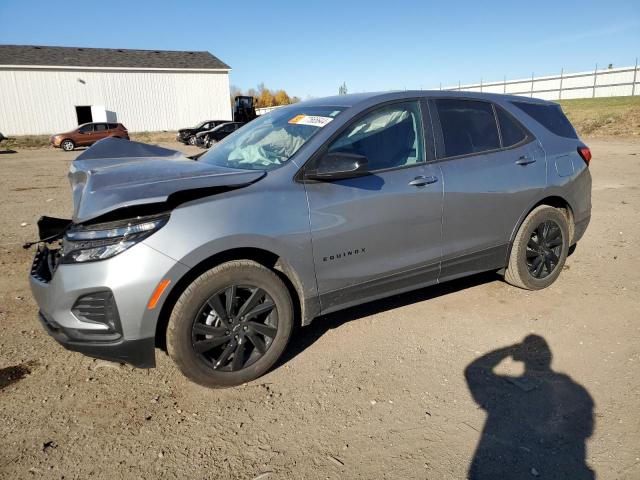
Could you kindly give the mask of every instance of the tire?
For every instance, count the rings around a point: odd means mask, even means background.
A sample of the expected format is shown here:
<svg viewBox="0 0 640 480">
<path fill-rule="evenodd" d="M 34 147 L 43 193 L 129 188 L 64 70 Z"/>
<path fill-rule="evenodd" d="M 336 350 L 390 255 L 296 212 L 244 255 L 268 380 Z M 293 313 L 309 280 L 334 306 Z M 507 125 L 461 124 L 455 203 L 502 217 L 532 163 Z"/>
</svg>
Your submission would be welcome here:
<svg viewBox="0 0 640 480">
<path fill-rule="evenodd" d="M 288 289 L 279 277 L 272 271 L 254 261 L 246 260 L 237 260 L 224 263 L 207 271 L 194 280 L 179 297 L 172 311 L 167 328 L 167 348 L 169 355 L 184 375 L 193 381 L 206 387 L 221 388 L 238 385 L 256 379 L 268 371 L 283 353 L 291 335 L 294 321 L 293 305 Z M 252 303 L 254 295 L 257 299 Z"/>
<path fill-rule="evenodd" d="M 75 148 L 75 144 L 72 140 L 68 139 L 64 139 L 60 144 L 61 149 L 65 151 L 73 151 Z"/>
<path fill-rule="evenodd" d="M 536 290 L 548 287 L 557 279 L 565 263 L 569 248 L 569 240 L 570 230 L 566 216 L 558 209 L 546 205 L 542 205 L 535 208 L 524 220 L 517 233 L 513 243 L 509 260 L 504 277 L 509 284 L 528 290 Z"/>
<path fill-rule="evenodd" d="M 194 134 L 193 136 L 189 137 L 188 142 L 189 145 L 195 146 L 196 144 L 196 138 Z"/>
</svg>

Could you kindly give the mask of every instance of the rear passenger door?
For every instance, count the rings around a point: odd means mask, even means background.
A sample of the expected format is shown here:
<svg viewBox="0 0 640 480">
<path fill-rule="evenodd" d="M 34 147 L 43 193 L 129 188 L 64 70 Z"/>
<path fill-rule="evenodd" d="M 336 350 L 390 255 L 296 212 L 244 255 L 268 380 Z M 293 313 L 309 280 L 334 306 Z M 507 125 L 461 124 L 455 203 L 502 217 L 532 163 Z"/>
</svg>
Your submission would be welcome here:
<svg viewBox="0 0 640 480">
<path fill-rule="evenodd" d="M 110 133 L 108 128 L 108 124 L 104 123 L 95 123 L 94 126 L 93 142 L 95 142 L 103 138 L 107 137 Z"/>
<path fill-rule="evenodd" d="M 544 153 L 532 135 L 512 116 L 500 107 L 489 102 L 476 100 L 455 98 L 430 100 L 430 108 L 434 121 L 438 160 L 444 179 L 443 232 L 443 252 L 440 279 L 450 279 L 470 273 L 502 268 L 505 264 L 511 235 L 522 214 L 530 207 L 531 203 L 546 186 L 546 170 Z"/>
</svg>

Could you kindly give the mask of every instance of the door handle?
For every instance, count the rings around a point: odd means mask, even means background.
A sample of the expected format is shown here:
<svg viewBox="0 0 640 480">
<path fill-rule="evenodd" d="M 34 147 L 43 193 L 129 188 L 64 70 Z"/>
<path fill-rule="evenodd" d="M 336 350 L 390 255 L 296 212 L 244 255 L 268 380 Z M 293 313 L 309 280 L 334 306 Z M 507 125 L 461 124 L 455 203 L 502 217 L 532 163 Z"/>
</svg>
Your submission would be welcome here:
<svg viewBox="0 0 640 480">
<path fill-rule="evenodd" d="M 415 179 L 409 182 L 409 185 L 414 186 L 423 186 L 437 182 L 437 177 L 433 176 L 416 176 Z"/>
<path fill-rule="evenodd" d="M 527 165 L 535 162 L 536 160 L 532 156 L 528 155 L 521 155 L 515 163 L 519 165 Z"/>
</svg>

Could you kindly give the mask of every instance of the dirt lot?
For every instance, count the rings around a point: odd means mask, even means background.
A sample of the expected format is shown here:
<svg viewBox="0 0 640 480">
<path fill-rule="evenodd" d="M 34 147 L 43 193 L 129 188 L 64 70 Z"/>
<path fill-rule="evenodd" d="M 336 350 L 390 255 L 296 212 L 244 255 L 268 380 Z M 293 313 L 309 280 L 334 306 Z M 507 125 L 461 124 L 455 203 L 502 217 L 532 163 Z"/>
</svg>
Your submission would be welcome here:
<svg viewBox="0 0 640 480">
<path fill-rule="evenodd" d="M 26 279 L 33 251 L 23 251 L 19 244 L 36 237 L 35 222 L 40 214 L 69 215 L 71 195 L 64 175 L 74 155 L 48 149 L 0 155 L 0 403 L 0 478 L 239 478 L 244 479 L 405 478 L 464 479 L 475 455 L 476 465 L 501 465 L 516 478 L 581 478 L 588 465 L 600 479 L 640 479 L 640 139 L 592 140 L 594 189 L 592 223 L 557 283 L 542 292 L 528 292 L 508 286 L 493 274 L 482 275 L 363 306 L 318 320 L 295 337 L 284 361 L 268 375 L 243 387 L 217 391 L 202 389 L 183 378 L 164 353 L 158 352 L 158 369 L 138 370 L 93 359 L 63 350 L 40 328 Z M 516 344 L 532 332 L 546 340 L 553 355 L 552 369 L 535 369 L 533 356 L 522 355 L 531 371 L 519 379 L 523 366 L 496 348 Z M 500 363 L 496 371 L 511 378 L 488 379 L 480 367 Z M 543 341 L 538 339 L 538 359 Z"/>
</svg>

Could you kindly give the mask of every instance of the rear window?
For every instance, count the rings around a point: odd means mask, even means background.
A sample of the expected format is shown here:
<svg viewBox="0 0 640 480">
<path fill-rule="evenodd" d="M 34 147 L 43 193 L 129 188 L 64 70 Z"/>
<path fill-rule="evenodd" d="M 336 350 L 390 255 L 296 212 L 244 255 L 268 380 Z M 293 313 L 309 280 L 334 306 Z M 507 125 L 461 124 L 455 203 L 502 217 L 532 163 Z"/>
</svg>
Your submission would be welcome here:
<svg viewBox="0 0 640 480">
<path fill-rule="evenodd" d="M 507 148 L 517 144 L 526 138 L 527 135 L 523 128 L 509 115 L 502 109 L 498 107 L 496 107 L 497 116 L 500 128 L 500 132 L 502 137 L 503 148 Z"/>
<path fill-rule="evenodd" d="M 562 111 L 560 105 L 548 104 L 537 104 L 522 102 L 513 102 L 514 105 L 523 111 L 550 131 L 555 134 L 562 137 L 574 139 L 578 138 L 576 133 L 573 127 Z"/>
<path fill-rule="evenodd" d="M 442 157 L 449 157 L 482 152 L 501 148 L 496 121 L 491 104 L 483 101 L 448 99 L 437 99 L 435 102 L 442 130 L 445 151 Z"/>
</svg>

